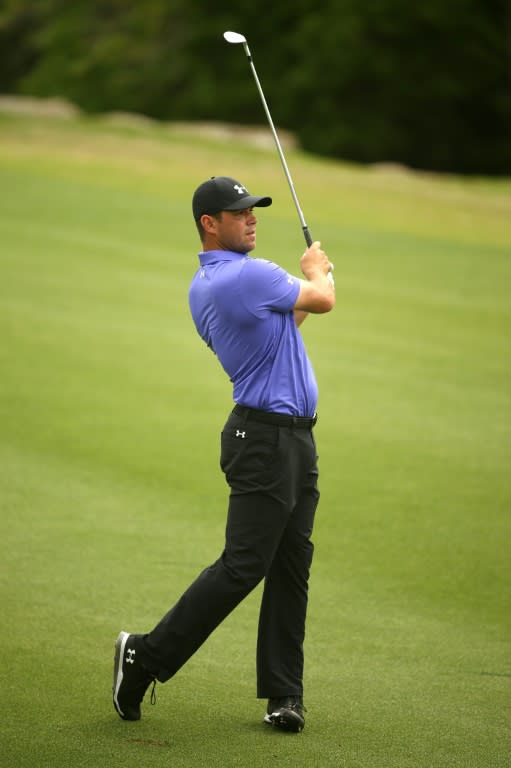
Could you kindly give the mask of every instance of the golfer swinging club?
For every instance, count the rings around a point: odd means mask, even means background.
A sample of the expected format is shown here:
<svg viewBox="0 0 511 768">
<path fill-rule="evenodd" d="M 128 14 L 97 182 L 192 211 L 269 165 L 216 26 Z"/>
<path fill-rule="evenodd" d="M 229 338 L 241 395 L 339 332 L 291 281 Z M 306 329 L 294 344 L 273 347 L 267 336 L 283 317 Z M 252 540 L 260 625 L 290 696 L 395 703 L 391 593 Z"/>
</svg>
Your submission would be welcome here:
<svg viewBox="0 0 511 768">
<path fill-rule="evenodd" d="M 305 280 L 294 277 L 274 263 L 247 255 L 256 248 L 256 207 L 270 206 L 272 198 L 252 196 L 240 182 L 228 177 L 214 177 L 201 184 L 193 194 L 192 210 L 202 243 L 198 267 L 188 292 L 191 312 L 197 331 L 216 356 L 233 384 L 234 409 L 228 417 L 221 436 L 221 466 L 230 489 L 224 548 L 218 560 L 203 571 L 150 633 L 142 634 L 119 633 L 115 647 L 113 700 L 116 711 L 124 720 L 138 720 L 141 715 L 140 705 L 150 684 L 170 680 L 223 620 L 264 579 L 264 587 L 260 609 L 257 644 L 257 696 L 268 700 L 265 722 L 287 731 L 300 732 L 304 726 L 303 685 L 303 653 L 310 567 L 313 553 L 312 528 L 319 496 L 316 448 L 312 430 L 316 421 L 317 385 L 298 327 L 310 313 L 328 313 L 335 304 L 334 286 L 328 275 L 333 266 L 316 241 L 303 254 L 300 264 Z"/>
</svg>

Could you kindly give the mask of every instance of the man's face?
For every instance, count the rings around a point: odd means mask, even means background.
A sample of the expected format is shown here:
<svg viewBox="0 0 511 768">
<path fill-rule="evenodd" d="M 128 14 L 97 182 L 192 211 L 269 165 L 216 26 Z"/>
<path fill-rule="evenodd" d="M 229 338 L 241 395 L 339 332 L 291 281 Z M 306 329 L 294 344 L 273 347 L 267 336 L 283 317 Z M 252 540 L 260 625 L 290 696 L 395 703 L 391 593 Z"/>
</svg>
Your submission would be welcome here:
<svg viewBox="0 0 511 768">
<path fill-rule="evenodd" d="M 216 217 L 210 217 L 213 230 L 211 233 L 216 240 L 218 249 L 224 250 L 228 250 L 241 253 L 246 253 L 253 250 L 256 244 L 256 228 L 257 220 L 253 212 L 253 208 L 249 208 L 238 211 L 223 211 Z"/>
</svg>

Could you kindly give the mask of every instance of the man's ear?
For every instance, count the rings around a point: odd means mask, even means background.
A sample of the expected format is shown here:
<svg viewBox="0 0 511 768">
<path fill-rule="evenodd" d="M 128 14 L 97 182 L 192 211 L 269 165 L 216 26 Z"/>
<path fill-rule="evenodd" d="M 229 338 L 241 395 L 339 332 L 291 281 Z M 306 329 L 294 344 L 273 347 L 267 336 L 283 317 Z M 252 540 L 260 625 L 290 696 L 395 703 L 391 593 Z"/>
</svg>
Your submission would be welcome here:
<svg viewBox="0 0 511 768">
<path fill-rule="evenodd" d="M 200 221 L 202 226 L 205 232 L 209 234 L 212 234 L 216 232 L 217 219 L 213 216 L 206 214 L 202 214 Z"/>
</svg>

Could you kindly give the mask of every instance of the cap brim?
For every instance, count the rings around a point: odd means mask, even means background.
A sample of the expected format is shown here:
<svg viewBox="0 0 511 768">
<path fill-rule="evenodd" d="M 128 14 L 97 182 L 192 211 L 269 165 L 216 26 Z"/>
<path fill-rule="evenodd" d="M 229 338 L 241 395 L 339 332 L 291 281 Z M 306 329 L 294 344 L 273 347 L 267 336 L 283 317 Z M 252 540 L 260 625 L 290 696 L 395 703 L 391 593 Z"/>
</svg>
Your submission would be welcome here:
<svg viewBox="0 0 511 768">
<path fill-rule="evenodd" d="M 222 210 L 233 211 L 242 210 L 253 207 L 269 207 L 272 203 L 272 197 L 261 197 L 249 195 L 236 201 Z"/>
</svg>

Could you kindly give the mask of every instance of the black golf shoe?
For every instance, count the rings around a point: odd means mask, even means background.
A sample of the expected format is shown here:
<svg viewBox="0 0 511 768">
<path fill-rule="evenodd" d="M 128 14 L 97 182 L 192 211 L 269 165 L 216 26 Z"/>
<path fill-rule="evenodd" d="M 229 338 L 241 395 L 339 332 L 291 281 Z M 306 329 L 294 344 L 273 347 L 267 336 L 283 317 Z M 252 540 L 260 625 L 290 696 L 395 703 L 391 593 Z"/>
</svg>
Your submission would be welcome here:
<svg viewBox="0 0 511 768">
<path fill-rule="evenodd" d="M 113 688 L 113 704 L 120 717 L 125 720 L 139 720 L 141 716 L 140 705 L 149 686 L 153 683 L 153 688 L 151 694 L 151 703 L 155 703 L 155 689 L 156 679 L 142 665 L 137 655 L 137 636 L 121 631 L 115 644 Z"/>
<path fill-rule="evenodd" d="M 264 718 L 264 722 L 286 731 L 295 732 L 299 732 L 303 730 L 305 722 L 303 701 L 301 696 L 288 696 L 268 700 L 267 712 Z"/>
</svg>

